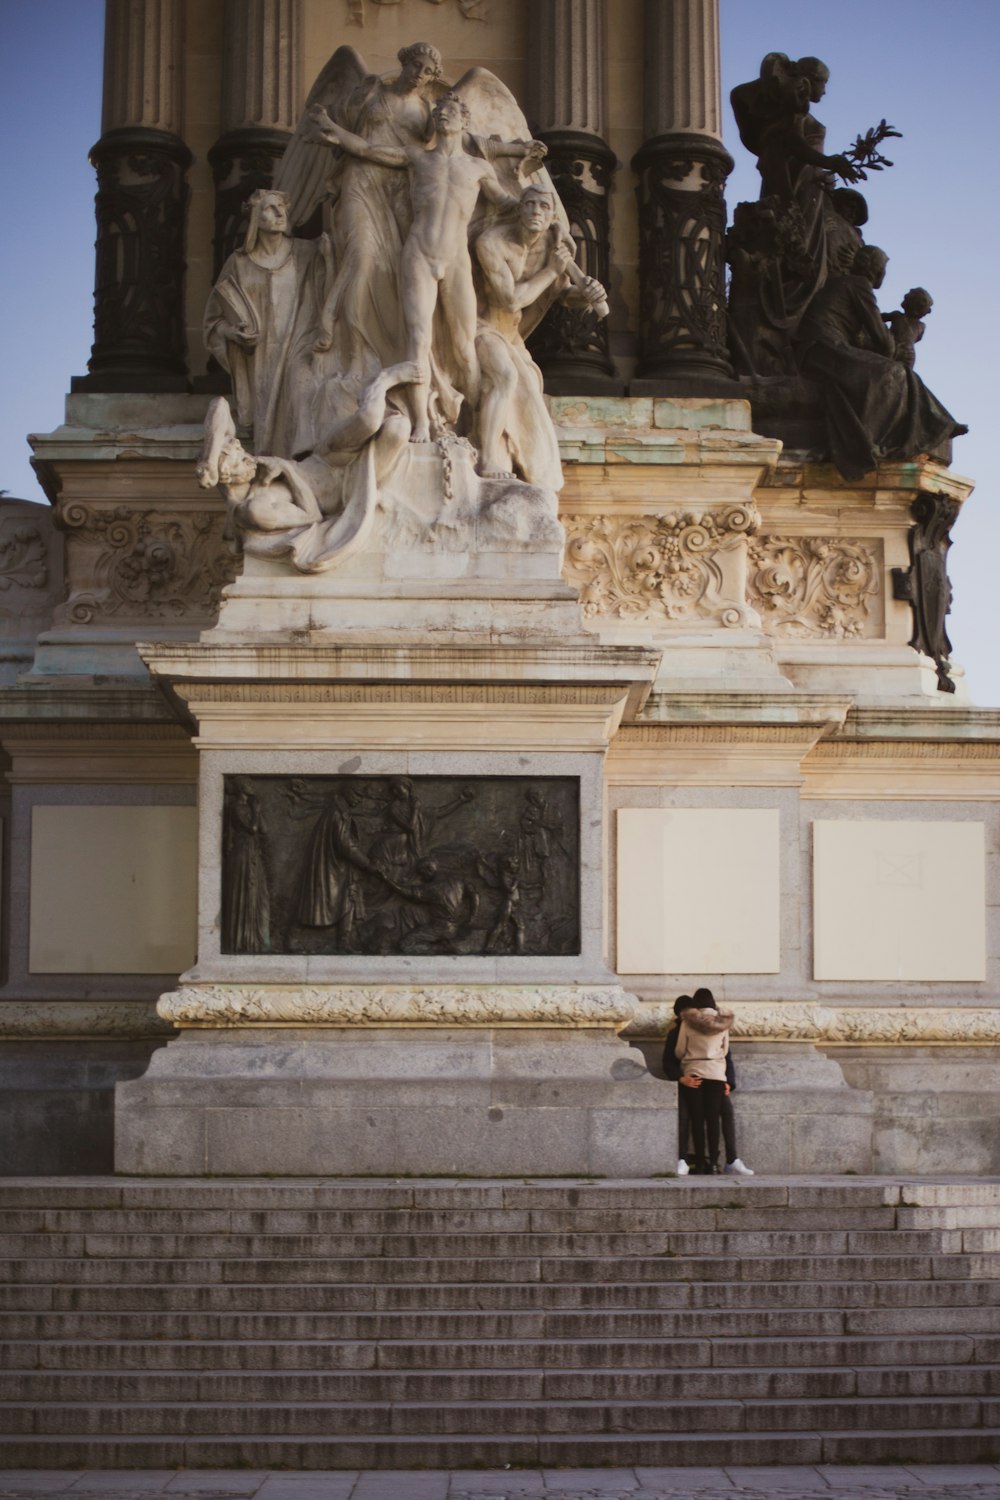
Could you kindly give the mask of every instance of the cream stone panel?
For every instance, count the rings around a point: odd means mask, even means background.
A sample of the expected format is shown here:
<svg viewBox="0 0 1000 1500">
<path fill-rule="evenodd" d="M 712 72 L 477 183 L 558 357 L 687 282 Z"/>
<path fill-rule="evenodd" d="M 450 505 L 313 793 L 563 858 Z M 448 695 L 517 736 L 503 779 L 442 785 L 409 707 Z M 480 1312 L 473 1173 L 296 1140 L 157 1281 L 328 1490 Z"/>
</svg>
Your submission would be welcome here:
<svg viewBox="0 0 1000 1500">
<path fill-rule="evenodd" d="M 780 968 L 779 812 L 769 809 L 620 809 L 618 811 L 618 972 L 695 974 L 776 973 Z"/>
<path fill-rule="evenodd" d="M 41 806 L 32 810 L 29 971 L 33 973 L 177 973 L 189 967 L 196 953 L 197 811 L 193 808 L 174 806 Z"/>
<path fill-rule="evenodd" d="M 815 820 L 813 826 L 814 977 L 819 980 L 889 981 L 981 981 L 985 979 L 985 826 L 977 822 L 944 822 Z"/>
</svg>

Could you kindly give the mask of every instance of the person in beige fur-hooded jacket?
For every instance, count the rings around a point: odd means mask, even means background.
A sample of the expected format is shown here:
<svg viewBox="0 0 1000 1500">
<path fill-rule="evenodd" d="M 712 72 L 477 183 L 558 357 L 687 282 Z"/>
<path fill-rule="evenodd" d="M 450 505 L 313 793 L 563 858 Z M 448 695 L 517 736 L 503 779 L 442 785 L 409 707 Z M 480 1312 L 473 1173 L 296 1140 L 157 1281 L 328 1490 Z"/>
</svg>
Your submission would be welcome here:
<svg viewBox="0 0 1000 1500">
<path fill-rule="evenodd" d="M 693 1172 L 704 1175 L 717 1173 L 722 1102 L 726 1091 L 726 1060 L 729 1049 L 729 1032 L 734 1020 L 733 1013 L 717 1009 L 710 991 L 700 989 L 690 1006 L 681 1011 L 675 1053 L 681 1064 L 680 1084 L 689 1088 L 686 1097 L 696 1160 Z"/>
</svg>

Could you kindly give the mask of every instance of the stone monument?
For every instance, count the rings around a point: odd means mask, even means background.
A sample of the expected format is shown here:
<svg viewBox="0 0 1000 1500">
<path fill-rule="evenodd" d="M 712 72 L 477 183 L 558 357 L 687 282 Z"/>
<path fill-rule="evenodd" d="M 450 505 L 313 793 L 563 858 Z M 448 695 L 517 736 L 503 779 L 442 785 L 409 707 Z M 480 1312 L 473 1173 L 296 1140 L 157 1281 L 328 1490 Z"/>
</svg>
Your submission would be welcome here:
<svg viewBox="0 0 1000 1500">
<path fill-rule="evenodd" d="M 918 287 L 884 316 L 874 299 L 885 258 L 862 238 L 868 210 L 855 182 L 885 166 L 886 121 L 831 156 L 813 112 L 828 79 L 821 61 L 774 52 L 733 99 L 740 134 L 761 167 L 761 200 L 737 207 L 728 237 L 715 0 L 642 0 L 621 24 L 635 67 L 615 68 L 602 3 L 333 7 L 325 0 L 252 0 L 183 21 L 181 0 L 109 0 L 94 354 L 58 430 L 32 439 L 59 530 L 29 538 L 19 511 L 0 520 L 19 614 L 0 711 L 10 790 L 9 960 L 0 1024 L 20 1108 L 15 1170 L 109 1170 L 139 1174 L 650 1174 L 672 1167 L 673 1094 L 658 1059 L 676 995 L 707 985 L 736 1012 L 741 1154 L 761 1171 L 911 1171 L 1000 1167 L 986 1078 L 1000 1042 L 993 830 L 1000 793 L 1000 714 L 971 708 L 947 638 L 947 547 L 971 485 L 948 467 L 957 424 L 913 370 L 930 298 Z M 191 48 L 211 63 L 214 94 L 179 86 Z"/>
</svg>

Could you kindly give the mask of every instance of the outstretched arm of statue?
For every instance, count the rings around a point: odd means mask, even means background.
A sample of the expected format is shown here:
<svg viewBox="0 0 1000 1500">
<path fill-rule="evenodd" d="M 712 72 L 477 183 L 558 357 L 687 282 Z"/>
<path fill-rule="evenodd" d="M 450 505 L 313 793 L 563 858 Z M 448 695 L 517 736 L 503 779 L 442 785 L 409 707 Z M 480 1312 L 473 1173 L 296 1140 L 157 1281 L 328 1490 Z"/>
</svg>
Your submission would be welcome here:
<svg viewBox="0 0 1000 1500">
<path fill-rule="evenodd" d="M 508 312 L 519 312 L 534 303 L 538 298 L 565 271 L 564 261 L 569 258 L 566 251 L 560 256 L 554 247 L 546 263 L 535 274 L 520 281 L 516 281 L 504 250 L 505 242 L 503 237 L 486 231 L 476 243 L 476 254 L 489 286 L 489 300 Z"/>
<path fill-rule="evenodd" d="M 488 160 L 503 158 L 510 158 L 522 161 L 525 165 L 524 169 L 530 174 L 539 170 L 548 153 L 548 149 L 543 142 L 536 140 L 525 141 L 521 140 L 506 141 L 489 138 L 476 137 L 476 140 Z"/>
<path fill-rule="evenodd" d="M 350 154 L 379 165 L 394 168 L 405 168 L 409 162 L 407 148 L 373 145 L 360 136 L 348 131 L 334 122 L 321 104 L 314 104 L 308 111 L 313 141 L 339 145 Z"/>
<path fill-rule="evenodd" d="M 486 162 L 484 171 L 480 181 L 480 189 L 483 195 L 493 204 L 502 210 L 509 211 L 518 210 L 520 203 L 520 199 L 509 194 L 504 190 L 491 166 Z"/>
<path fill-rule="evenodd" d="M 847 182 L 855 182 L 861 179 L 862 173 L 856 164 L 843 154 L 827 155 L 810 144 L 800 129 L 790 123 L 782 132 L 781 136 L 787 153 L 794 158 L 804 163 L 831 171 Z"/>
</svg>

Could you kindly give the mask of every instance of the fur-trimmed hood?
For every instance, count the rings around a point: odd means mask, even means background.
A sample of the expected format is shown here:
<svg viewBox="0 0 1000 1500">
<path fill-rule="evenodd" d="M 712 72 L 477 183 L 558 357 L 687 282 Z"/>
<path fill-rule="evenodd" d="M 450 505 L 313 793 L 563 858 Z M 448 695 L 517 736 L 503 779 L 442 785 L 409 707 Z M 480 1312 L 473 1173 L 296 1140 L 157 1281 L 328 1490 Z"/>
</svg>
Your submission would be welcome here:
<svg viewBox="0 0 1000 1500">
<path fill-rule="evenodd" d="M 734 1013 L 710 1008 L 689 1007 L 683 1010 L 679 1019 L 693 1031 L 705 1036 L 722 1035 L 730 1029 L 734 1021 Z"/>
</svg>

